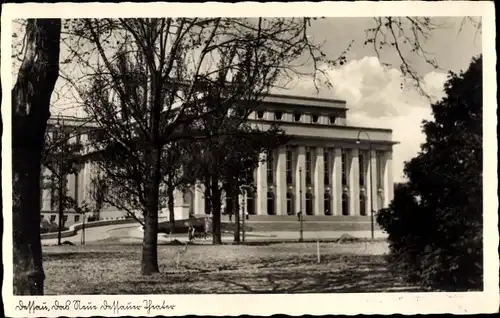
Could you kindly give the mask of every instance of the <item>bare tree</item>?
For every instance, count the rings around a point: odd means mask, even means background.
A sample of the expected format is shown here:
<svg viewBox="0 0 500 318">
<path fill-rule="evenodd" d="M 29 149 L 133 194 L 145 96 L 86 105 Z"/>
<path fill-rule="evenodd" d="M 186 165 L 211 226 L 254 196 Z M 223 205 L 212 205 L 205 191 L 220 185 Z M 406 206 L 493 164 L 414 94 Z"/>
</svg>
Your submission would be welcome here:
<svg viewBox="0 0 500 318">
<path fill-rule="evenodd" d="M 435 58 L 432 53 L 425 48 L 425 42 L 431 38 L 434 32 L 446 26 L 444 22 L 437 22 L 433 17 L 374 17 L 374 26 L 365 30 L 366 35 L 366 39 L 364 44 L 372 46 L 374 51 L 381 60 L 381 50 L 388 48 L 396 52 L 400 63 L 399 66 L 401 72 L 418 90 L 424 96 L 429 97 L 422 84 L 422 74 L 419 74 L 411 62 L 411 55 L 415 55 L 419 57 L 418 61 L 422 61 L 436 69 L 440 69 L 439 62 Z M 458 33 L 467 24 L 472 25 L 476 30 L 476 34 L 481 32 L 482 24 L 480 18 L 468 17 L 463 18 Z M 382 64 L 389 66 L 386 62 Z"/>
<path fill-rule="evenodd" d="M 169 19 L 108 19 L 96 20 L 86 19 L 74 21 L 73 30 L 78 37 L 86 39 L 92 47 L 97 47 L 96 63 L 89 66 L 88 60 L 82 61 L 91 71 L 92 80 L 89 89 L 84 93 L 86 112 L 104 128 L 104 143 L 112 144 L 114 160 L 131 165 L 117 165 L 114 173 L 130 170 L 126 175 L 136 175 L 133 184 L 134 194 L 144 216 L 145 230 L 143 249 L 142 273 L 147 274 L 158 271 L 156 246 L 160 187 L 162 176 L 161 161 L 166 145 L 176 140 L 193 137 L 192 124 L 200 121 L 215 113 L 225 117 L 237 100 L 253 100 L 274 85 L 278 77 L 285 78 L 298 72 L 297 60 L 307 55 L 315 62 L 326 60 L 321 53 L 320 48 L 312 43 L 307 36 L 308 19 L 289 19 L 285 18 L 269 19 L 198 18 L 190 19 Z M 218 97 L 216 105 L 207 106 L 207 98 Z M 315 69 L 309 74 L 316 75 L 322 71 Z"/>
<path fill-rule="evenodd" d="M 49 109 L 51 95 L 59 73 L 59 62 L 61 21 L 57 19 L 28 19 L 26 29 L 26 48 L 22 63 L 19 70 L 17 80 L 12 91 L 12 118 L 13 208 L 13 253 L 14 275 L 14 293 L 18 295 L 43 295 L 44 276 L 40 235 L 40 181 L 42 152 L 47 121 L 50 115 Z"/>
</svg>

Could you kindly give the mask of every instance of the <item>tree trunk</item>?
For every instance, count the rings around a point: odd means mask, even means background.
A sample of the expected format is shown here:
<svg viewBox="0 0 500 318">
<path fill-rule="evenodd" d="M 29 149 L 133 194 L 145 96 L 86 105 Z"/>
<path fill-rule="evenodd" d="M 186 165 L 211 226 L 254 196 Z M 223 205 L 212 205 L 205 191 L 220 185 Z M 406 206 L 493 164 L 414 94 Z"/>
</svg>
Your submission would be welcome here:
<svg viewBox="0 0 500 318">
<path fill-rule="evenodd" d="M 233 186 L 232 185 L 231 189 L 233 201 L 233 210 L 235 223 L 234 238 L 234 242 L 235 244 L 239 244 L 241 242 L 240 237 L 240 207 L 238 193 L 237 189 Z"/>
<path fill-rule="evenodd" d="M 212 206 L 212 225 L 213 245 L 222 245 L 221 232 L 221 194 L 219 188 L 218 182 L 218 178 L 212 178 L 211 184 Z"/>
<path fill-rule="evenodd" d="M 161 154 L 159 149 L 153 149 L 146 150 L 146 157 L 148 161 L 149 172 L 145 187 L 146 197 L 146 201 L 147 203 L 144 224 L 143 253 L 142 252 L 141 273 L 144 275 L 148 275 L 159 272 L 157 252 L 158 230 L 158 215 L 160 174 L 160 158 Z"/>
<path fill-rule="evenodd" d="M 42 262 L 42 252 L 40 236 L 40 180 L 42 152 L 47 121 L 50 116 L 50 100 L 59 71 L 59 62 L 61 22 L 59 19 L 28 19 L 26 30 L 26 54 L 19 70 L 17 81 L 12 91 L 12 162 L 13 192 L 13 268 L 14 279 L 13 290 L 15 295 L 43 295 L 44 289 L 44 274 Z"/>
<path fill-rule="evenodd" d="M 170 187 L 169 187 L 167 191 L 168 208 L 169 212 L 169 218 L 170 232 L 169 230 L 170 235 L 174 235 L 175 233 L 175 223 L 174 204 L 174 189 Z"/>
</svg>

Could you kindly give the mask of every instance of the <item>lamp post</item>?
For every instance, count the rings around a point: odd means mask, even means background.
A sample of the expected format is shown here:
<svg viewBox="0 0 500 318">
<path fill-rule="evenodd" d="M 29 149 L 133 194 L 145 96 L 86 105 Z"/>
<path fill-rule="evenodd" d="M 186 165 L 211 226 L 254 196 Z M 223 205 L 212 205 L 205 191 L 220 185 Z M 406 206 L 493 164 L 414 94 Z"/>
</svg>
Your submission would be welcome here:
<svg viewBox="0 0 500 318">
<path fill-rule="evenodd" d="M 243 201 L 241 205 L 242 213 L 241 219 L 242 225 L 242 230 L 241 228 L 242 234 L 242 242 L 246 241 L 245 240 L 245 220 L 246 216 L 245 214 L 246 200 L 246 196 L 248 187 L 247 185 L 244 185 L 240 186 L 240 187 L 243 198 Z"/>
<path fill-rule="evenodd" d="M 368 140 L 369 152 L 369 162 L 370 172 L 369 176 L 370 184 L 370 211 L 371 235 L 372 241 L 374 238 L 374 218 L 373 199 L 374 201 L 373 194 L 373 183 L 372 176 L 373 172 L 371 153 L 372 148 L 371 139 L 369 135 L 366 131 L 358 131 L 357 137 L 356 144 L 360 144 L 361 142 L 360 137 L 361 133 L 365 134 Z"/>
<path fill-rule="evenodd" d="M 58 214 L 59 218 L 58 229 L 58 245 L 61 245 L 62 235 L 63 203 L 63 175 L 64 171 L 63 166 L 64 156 L 63 151 L 64 147 L 61 145 L 60 151 L 59 162 L 59 172 L 58 195 Z M 57 122 L 55 126 L 58 130 L 58 133 L 64 134 L 64 119 L 59 116 Z"/>
<path fill-rule="evenodd" d="M 302 168 L 299 168 L 299 210 L 298 215 L 300 224 L 299 241 L 299 242 L 303 242 L 303 220 L 302 201 Z"/>
</svg>

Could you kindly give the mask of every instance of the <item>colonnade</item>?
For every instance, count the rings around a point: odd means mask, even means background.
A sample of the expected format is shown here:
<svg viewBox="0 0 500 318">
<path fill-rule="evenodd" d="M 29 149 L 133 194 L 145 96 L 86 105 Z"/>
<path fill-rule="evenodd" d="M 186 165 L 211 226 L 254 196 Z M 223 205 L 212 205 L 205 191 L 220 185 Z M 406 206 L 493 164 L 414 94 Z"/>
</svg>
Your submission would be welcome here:
<svg viewBox="0 0 500 318">
<path fill-rule="evenodd" d="M 306 215 L 322 215 L 369 216 L 371 208 L 375 211 L 387 207 L 393 196 L 392 152 L 385 150 L 361 149 L 357 147 L 344 148 L 332 147 L 333 148 L 300 146 L 284 146 L 277 149 L 270 155 L 261 154 L 261 162 L 255 172 L 254 184 L 256 188 L 256 192 L 239 198 L 246 213 L 260 215 L 295 215 L 301 211 Z M 201 187 L 195 187 L 193 201 L 195 214 L 205 214 L 205 201 Z"/>
</svg>

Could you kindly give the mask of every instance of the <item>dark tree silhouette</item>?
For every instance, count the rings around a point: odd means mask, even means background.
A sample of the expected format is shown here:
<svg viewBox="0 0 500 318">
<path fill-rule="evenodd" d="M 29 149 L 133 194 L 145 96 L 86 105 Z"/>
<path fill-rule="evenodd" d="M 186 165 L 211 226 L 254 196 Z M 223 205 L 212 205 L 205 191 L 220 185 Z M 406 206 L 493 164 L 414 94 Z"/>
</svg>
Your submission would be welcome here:
<svg viewBox="0 0 500 318">
<path fill-rule="evenodd" d="M 42 263 L 42 253 L 40 235 L 40 180 L 42 152 L 47 121 L 50 115 L 50 98 L 59 73 L 59 62 L 61 21 L 57 19 L 28 19 L 26 29 L 26 53 L 22 62 L 15 85 L 12 91 L 12 149 L 13 193 L 13 253 L 14 275 L 14 295 L 43 295 L 44 273 Z"/>
<path fill-rule="evenodd" d="M 389 234 L 391 249 L 390 259 L 395 267 L 404 270 L 409 278 L 424 284 L 447 290 L 481 289 L 482 283 L 482 227 L 483 223 L 482 176 L 482 57 L 473 58 L 468 70 L 459 74 L 451 73 L 445 85 L 446 97 L 431 106 L 435 121 L 424 121 L 423 130 L 426 135 L 426 140 L 417 156 L 405 164 L 405 173 L 409 180 L 408 184 L 398 188 L 395 194 L 395 198 L 388 209 L 382 210 L 378 216 L 378 221 Z"/>
</svg>

